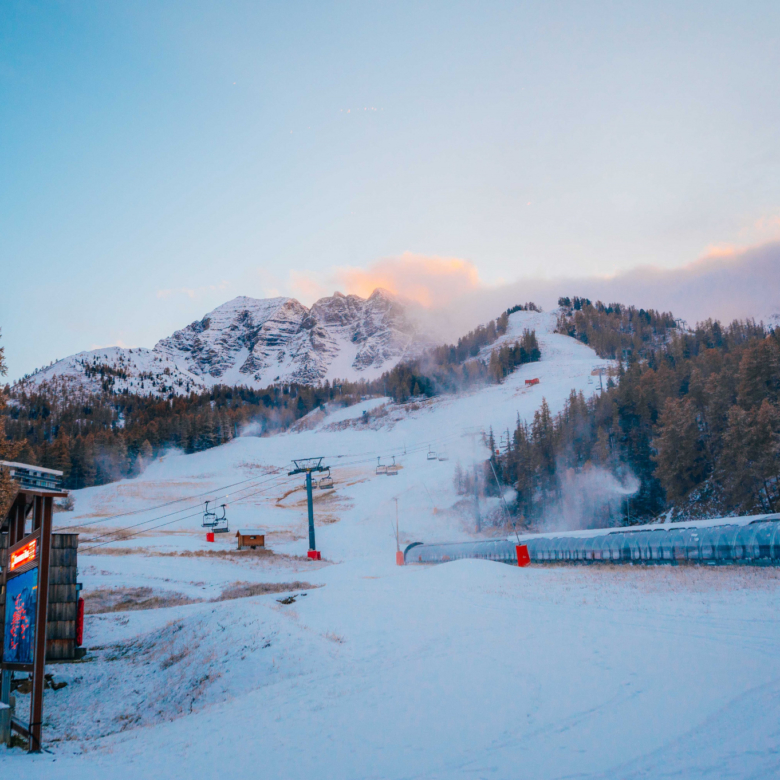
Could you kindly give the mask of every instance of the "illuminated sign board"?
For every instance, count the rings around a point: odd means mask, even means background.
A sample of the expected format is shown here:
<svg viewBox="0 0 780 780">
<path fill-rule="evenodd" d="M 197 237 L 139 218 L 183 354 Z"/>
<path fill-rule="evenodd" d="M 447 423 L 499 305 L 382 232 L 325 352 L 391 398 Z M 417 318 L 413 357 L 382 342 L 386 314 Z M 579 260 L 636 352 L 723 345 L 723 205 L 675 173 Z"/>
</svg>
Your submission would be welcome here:
<svg viewBox="0 0 780 780">
<path fill-rule="evenodd" d="M 35 560 L 37 553 L 37 539 L 34 539 L 15 550 L 11 551 L 9 561 L 9 572 L 12 572 L 21 567 Z"/>
<path fill-rule="evenodd" d="M 4 621 L 3 652 L 3 663 L 30 664 L 34 662 L 36 620 L 38 584 L 38 569 L 34 568 L 7 581 L 6 589 L 6 599 Z"/>
</svg>

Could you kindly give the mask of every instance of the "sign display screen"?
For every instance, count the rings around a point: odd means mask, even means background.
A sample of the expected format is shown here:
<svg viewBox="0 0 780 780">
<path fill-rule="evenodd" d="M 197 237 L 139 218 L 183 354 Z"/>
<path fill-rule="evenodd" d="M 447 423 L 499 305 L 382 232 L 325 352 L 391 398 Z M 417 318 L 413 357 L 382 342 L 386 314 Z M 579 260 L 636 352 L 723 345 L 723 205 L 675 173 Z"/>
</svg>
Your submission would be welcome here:
<svg viewBox="0 0 780 780">
<path fill-rule="evenodd" d="M 38 569 L 34 568 L 8 580 L 6 586 L 6 597 L 4 621 L 3 663 L 32 664 L 34 660 L 36 615 L 38 588 Z"/>
<path fill-rule="evenodd" d="M 12 572 L 22 566 L 35 560 L 37 552 L 37 539 L 34 539 L 23 546 L 15 550 L 10 553 L 9 571 Z"/>
</svg>

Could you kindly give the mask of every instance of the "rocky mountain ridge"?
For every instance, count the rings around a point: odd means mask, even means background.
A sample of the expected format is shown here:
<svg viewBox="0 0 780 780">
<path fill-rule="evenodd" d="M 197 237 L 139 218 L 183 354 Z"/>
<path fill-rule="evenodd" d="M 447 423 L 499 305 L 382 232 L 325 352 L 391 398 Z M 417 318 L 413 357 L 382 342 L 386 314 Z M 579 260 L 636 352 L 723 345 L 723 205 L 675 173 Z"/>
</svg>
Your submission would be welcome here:
<svg viewBox="0 0 780 780">
<path fill-rule="evenodd" d="M 292 298 L 257 299 L 241 296 L 223 304 L 190 325 L 159 341 L 153 349 L 112 347 L 75 354 L 38 371 L 20 383 L 37 385 L 56 379 L 92 391 L 131 392 L 164 396 L 202 390 L 217 384 L 258 388 L 280 383 L 316 384 L 324 381 L 373 379 L 403 360 L 416 356 L 429 344 L 409 321 L 405 307 L 392 294 L 378 288 L 368 298 L 338 293 L 319 300 L 309 308 Z"/>
</svg>

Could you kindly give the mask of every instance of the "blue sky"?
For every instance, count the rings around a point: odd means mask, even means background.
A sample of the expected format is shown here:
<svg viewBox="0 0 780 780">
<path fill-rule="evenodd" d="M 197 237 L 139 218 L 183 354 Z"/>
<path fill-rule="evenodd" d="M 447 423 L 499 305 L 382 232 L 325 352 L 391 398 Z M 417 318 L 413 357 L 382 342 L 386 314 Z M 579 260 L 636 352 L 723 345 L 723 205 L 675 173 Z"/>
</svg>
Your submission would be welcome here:
<svg viewBox="0 0 780 780">
<path fill-rule="evenodd" d="M 448 258 L 440 268 L 468 266 L 471 280 L 487 286 L 529 278 L 576 277 L 611 274 L 646 265 L 672 269 L 711 254 L 780 238 L 780 34 L 779 3 L 389 3 L 5 2 L 0 10 L 0 256 L 3 284 L 0 321 L 11 379 L 74 351 L 116 343 L 146 347 L 231 297 L 293 294 L 305 301 L 367 279 L 396 260 Z"/>
</svg>

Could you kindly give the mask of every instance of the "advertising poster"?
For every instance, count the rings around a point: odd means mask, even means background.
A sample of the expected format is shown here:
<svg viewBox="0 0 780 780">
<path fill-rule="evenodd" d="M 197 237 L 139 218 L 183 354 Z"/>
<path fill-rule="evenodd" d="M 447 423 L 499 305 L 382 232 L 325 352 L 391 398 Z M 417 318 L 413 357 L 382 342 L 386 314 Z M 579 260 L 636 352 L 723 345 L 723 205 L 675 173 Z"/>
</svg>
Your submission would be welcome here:
<svg viewBox="0 0 780 780">
<path fill-rule="evenodd" d="M 4 622 L 3 663 L 33 664 L 34 659 L 38 573 L 37 567 L 7 581 Z"/>
</svg>

